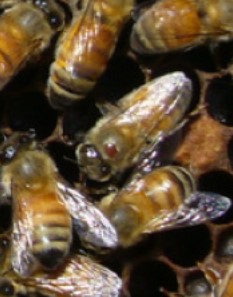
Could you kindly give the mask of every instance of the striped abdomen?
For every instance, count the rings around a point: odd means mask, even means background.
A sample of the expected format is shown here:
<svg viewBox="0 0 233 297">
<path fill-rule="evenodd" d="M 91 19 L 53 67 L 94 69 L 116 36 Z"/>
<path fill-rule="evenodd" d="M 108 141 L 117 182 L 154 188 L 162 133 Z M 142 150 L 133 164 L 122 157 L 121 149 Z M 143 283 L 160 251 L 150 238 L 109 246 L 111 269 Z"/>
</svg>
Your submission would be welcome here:
<svg viewBox="0 0 233 297">
<path fill-rule="evenodd" d="M 144 188 L 143 190 L 149 200 L 153 202 L 154 208 L 159 211 L 163 209 L 170 210 L 175 210 L 183 203 L 184 199 L 188 197 L 196 188 L 195 182 L 191 174 L 185 168 L 176 166 L 166 166 L 153 171 L 144 178 Z"/>
<path fill-rule="evenodd" d="M 62 262 L 69 251 L 71 240 L 72 233 L 71 219 L 69 214 L 67 210 L 63 204 L 59 200 L 58 196 L 54 193 L 48 193 L 48 195 L 44 195 L 41 198 L 41 202 L 35 202 L 34 226 L 33 235 L 33 244 L 31 250 L 32 253 L 39 261 L 41 265 L 49 269 L 54 269 Z"/>
<path fill-rule="evenodd" d="M 50 38 L 52 37 L 53 33 L 42 12 L 31 4 L 21 3 L 6 11 L 0 18 L 0 89 L 2 89 L 9 81 L 24 65 L 24 64 L 36 54 L 42 51 L 49 43 Z"/>
<path fill-rule="evenodd" d="M 84 98 L 91 89 L 95 86 L 96 82 L 105 69 L 110 58 L 115 48 L 119 34 L 129 14 L 128 2 L 131 2 L 131 0 L 118 1 L 119 3 L 112 1 L 107 2 L 104 0 L 90 0 L 87 8 L 79 14 L 75 16 L 70 26 L 65 32 L 57 49 L 55 62 L 52 64 L 48 86 L 48 94 L 51 104 L 55 107 L 60 108 L 71 105 L 73 102 Z"/>
<path fill-rule="evenodd" d="M 72 238 L 72 224 L 70 216 L 67 210 L 59 198 L 56 192 L 47 191 L 40 188 L 39 191 L 20 191 L 14 196 L 13 223 L 12 257 L 12 265 L 15 271 L 22 276 L 26 276 L 30 275 L 42 267 L 49 270 L 57 268 L 63 261 L 66 256 L 68 255 Z"/>
<path fill-rule="evenodd" d="M 194 1 L 186 0 L 165 0 L 163 1 L 158 1 L 141 15 L 133 27 L 130 40 L 132 49 L 137 52 L 143 54 L 149 54 L 167 52 L 185 48 L 185 47 L 192 46 L 199 44 L 203 39 L 201 19 L 197 5 Z"/>
<path fill-rule="evenodd" d="M 133 180 L 113 199 L 111 204 L 106 209 L 102 209 L 110 219 L 117 229 L 120 236 L 121 243 L 124 245 L 128 245 L 137 240 L 144 226 L 154 218 L 165 211 L 170 212 L 176 211 L 186 198 L 195 190 L 196 186 L 192 176 L 186 169 L 176 166 L 166 166 L 155 170 L 138 180 Z"/>
</svg>

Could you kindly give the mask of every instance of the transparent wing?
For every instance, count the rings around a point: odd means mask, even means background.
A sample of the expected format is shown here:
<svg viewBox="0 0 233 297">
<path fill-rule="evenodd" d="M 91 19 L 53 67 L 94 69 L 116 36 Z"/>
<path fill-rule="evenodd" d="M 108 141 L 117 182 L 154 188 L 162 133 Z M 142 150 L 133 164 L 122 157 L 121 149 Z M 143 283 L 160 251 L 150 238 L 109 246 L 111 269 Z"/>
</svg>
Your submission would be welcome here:
<svg viewBox="0 0 233 297">
<path fill-rule="evenodd" d="M 73 219 L 74 225 L 75 230 L 84 244 L 90 247 L 109 248 L 113 248 L 117 246 L 118 242 L 118 238 L 116 230 L 110 222 L 98 208 L 86 199 L 86 198 L 79 190 L 70 188 L 62 182 L 58 182 L 58 188 L 61 192 L 61 196 L 70 214 Z"/>
<path fill-rule="evenodd" d="M 11 236 L 11 258 L 12 266 L 15 272 L 21 276 L 27 276 L 31 274 L 35 267 L 35 260 L 33 256 L 30 252 L 33 244 L 32 240 L 33 226 L 32 217 L 32 213 L 30 210 L 30 205 L 23 203 L 19 203 L 16 197 L 14 202 L 13 213 L 13 220 Z"/>
<path fill-rule="evenodd" d="M 188 120 L 187 118 L 180 123 L 172 130 L 167 133 L 161 132 L 159 134 L 155 141 L 151 143 L 147 146 L 145 150 L 143 150 L 139 157 L 139 159 L 133 171 L 129 180 L 137 178 L 147 174 L 157 167 L 164 166 L 171 163 L 178 148 L 184 136 L 184 130 Z"/>
<path fill-rule="evenodd" d="M 178 210 L 173 212 L 165 211 L 163 212 L 152 220 L 145 226 L 143 228 L 143 233 L 153 233 L 151 232 L 166 230 L 196 225 L 218 218 L 225 214 L 231 206 L 231 200 L 228 198 L 216 193 L 208 192 L 200 192 L 196 191 L 191 194 L 188 198 L 184 200 L 184 203 L 180 206 Z"/>
<path fill-rule="evenodd" d="M 34 287 L 36 287 L 37 291 L 43 290 L 43 292 L 49 292 L 53 294 L 58 294 L 58 296 L 73 297 L 115 297 L 119 296 L 121 289 L 122 285 L 122 281 L 116 274 L 105 267 L 84 256 L 79 255 L 69 260 L 66 264 L 65 269 L 59 274 L 55 273 L 43 278 L 37 277 L 29 278 L 25 280 L 25 283 Z"/>
</svg>

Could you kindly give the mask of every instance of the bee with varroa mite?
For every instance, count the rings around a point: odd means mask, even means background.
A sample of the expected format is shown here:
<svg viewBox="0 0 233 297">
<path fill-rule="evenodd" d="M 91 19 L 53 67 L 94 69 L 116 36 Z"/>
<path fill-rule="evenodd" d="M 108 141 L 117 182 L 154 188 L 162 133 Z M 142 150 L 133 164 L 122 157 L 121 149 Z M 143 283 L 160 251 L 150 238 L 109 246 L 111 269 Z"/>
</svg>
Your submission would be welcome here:
<svg viewBox="0 0 233 297">
<path fill-rule="evenodd" d="M 0 279 L 0 296 L 17 297 L 31 295 L 35 296 L 78 297 L 118 297 L 121 291 L 122 283 L 121 279 L 113 272 L 107 268 L 97 263 L 90 258 L 80 255 L 76 255 L 71 258 L 68 258 L 59 269 L 49 273 L 50 274 L 36 274 L 32 277 L 21 278 L 10 269 L 5 271 L 2 271 Z"/>
<path fill-rule="evenodd" d="M 115 49 L 121 30 L 130 16 L 130 12 L 133 6 L 133 0 L 85 0 L 81 2 L 81 9 L 77 9 L 77 6 L 71 5 L 73 16 L 71 23 L 66 29 L 59 42 L 55 56 L 55 60 L 52 64 L 50 70 L 50 75 L 48 83 L 48 97 L 51 105 L 59 109 L 71 105 L 81 99 L 85 98 L 95 85 L 97 81 L 106 68 L 107 64 Z"/>
<path fill-rule="evenodd" d="M 165 135 L 175 128 L 182 119 L 190 104 L 192 93 L 192 85 L 190 80 L 181 72 L 174 72 L 152 80 L 120 99 L 117 105 L 113 108 L 97 122 L 95 126 L 87 133 L 83 143 L 79 144 L 76 151 L 78 162 L 80 166 L 80 170 L 91 179 L 98 181 L 107 181 L 113 176 L 123 172 L 134 165 L 138 160 L 140 153 L 146 149 L 148 143 L 154 143 L 162 133 Z"/>
<path fill-rule="evenodd" d="M 160 0 L 154 2 L 150 7 L 142 11 L 135 23 L 133 27 L 130 39 L 130 43 L 133 50 L 140 54 L 151 54 L 162 53 L 190 48 L 206 43 L 215 44 L 220 41 L 224 41 L 231 40 L 233 36 L 233 23 L 232 19 L 233 5 L 233 0 L 215 0 L 211 1 L 207 0 Z"/>
<path fill-rule="evenodd" d="M 7 195 L 12 197 L 13 212 L 11 238 L 12 242 L 11 249 L 11 256 L 13 269 L 21 276 L 27 276 L 42 268 L 49 270 L 56 269 L 64 260 L 69 253 L 70 245 L 72 238 L 72 221 L 75 229 L 84 245 L 97 249 L 114 247 L 117 243 L 117 235 L 115 229 L 104 215 L 94 205 L 87 201 L 86 197 L 79 191 L 68 186 L 60 177 L 54 162 L 46 152 L 37 148 L 33 133 L 22 133 L 18 132 L 9 137 L 0 147 L 1 179 L 2 184 Z"/>
<path fill-rule="evenodd" d="M 54 0 L 36 1 L 11 1 L 12 6 L 8 7 L 9 1 L 2 0 L 0 6 L 6 8 L 0 18 L 0 65 L 1 63 L 0 72 L 0 89 L 2 89 L 17 73 L 26 63 L 28 61 L 39 55 L 45 48 L 49 46 L 51 39 L 58 30 L 61 30 L 64 24 L 64 13 L 62 8 Z"/>
</svg>

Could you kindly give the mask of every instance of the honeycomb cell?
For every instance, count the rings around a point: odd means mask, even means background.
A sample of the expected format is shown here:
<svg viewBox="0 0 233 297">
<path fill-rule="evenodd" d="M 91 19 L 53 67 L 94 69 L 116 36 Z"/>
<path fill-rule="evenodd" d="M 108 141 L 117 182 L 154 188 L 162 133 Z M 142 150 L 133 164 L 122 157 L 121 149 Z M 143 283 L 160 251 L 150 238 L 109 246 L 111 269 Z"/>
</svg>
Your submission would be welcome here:
<svg viewBox="0 0 233 297">
<path fill-rule="evenodd" d="M 227 153 L 228 151 L 228 156 L 230 163 L 230 164 L 233 170 L 233 138 L 231 138 L 228 144 L 228 149 Z"/>
<path fill-rule="evenodd" d="M 162 248 L 165 255 L 174 263 L 183 267 L 188 267 L 195 266 L 197 262 L 203 261 L 208 254 L 211 250 L 212 246 L 211 235 L 207 227 L 203 225 L 198 226 L 179 229 L 167 232 L 162 235 Z"/>
<path fill-rule="evenodd" d="M 219 262 L 220 261 L 226 261 L 228 262 L 233 260 L 233 226 L 231 226 L 219 234 L 217 238 L 216 246 L 215 251 L 215 255 Z"/>
<path fill-rule="evenodd" d="M 133 269 L 130 276 L 129 285 L 129 291 L 132 297 L 162 297 L 167 296 L 161 291 L 164 289 L 174 292 L 177 291 L 178 286 L 176 276 L 174 272 L 167 265 L 160 261 L 154 261 L 150 260 L 152 261 L 147 261 L 137 264 Z"/>
<path fill-rule="evenodd" d="M 233 126 L 233 85 L 232 77 L 229 75 L 227 75 L 222 77 L 213 79 L 210 83 L 207 89 L 205 97 L 205 100 L 207 104 L 207 110 L 210 115 L 218 121 L 223 124 L 229 126 Z"/>
<path fill-rule="evenodd" d="M 225 196 L 229 197 L 232 201 L 233 197 L 233 186 L 232 188 L 233 180 L 233 176 L 229 173 L 227 171 L 217 170 L 215 171 L 211 171 L 204 174 L 200 176 L 199 181 L 199 189 L 203 191 L 208 191 L 218 193 Z M 232 205 L 230 208 L 224 216 L 214 221 L 214 222 L 219 224 L 228 223 L 232 221 L 233 209 Z"/>
<path fill-rule="evenodd" d="M 226 171 L 218 170 L 214 171 L 211 171 L 201 175 L 198 181 L 199 187 L 200 190 L 205 191 L 216 192 L 229 197 L 233 197 L 233 189 L 232 185 L 233 181 L 233 176 Z"/>
</svg>

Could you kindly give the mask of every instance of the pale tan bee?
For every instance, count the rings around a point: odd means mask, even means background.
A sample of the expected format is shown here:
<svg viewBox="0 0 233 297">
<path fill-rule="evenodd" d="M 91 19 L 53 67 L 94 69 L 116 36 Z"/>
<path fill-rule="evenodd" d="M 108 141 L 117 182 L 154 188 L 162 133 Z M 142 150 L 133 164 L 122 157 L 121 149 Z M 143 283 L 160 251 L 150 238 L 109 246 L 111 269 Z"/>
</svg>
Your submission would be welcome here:
<svg viewBox="0 0 233 297">
<path fill-rule="evenodd" d="M 121 291 L 122 283 L 121 279 L 113 272 L 105 267 L 84 256 L 77 255 L 72 258 L 69 258 L 60 269 L 47 275 L 45 274 L 37 274 L 32 277 L 21 278 L 17 275 L 10 271 L 0 277 L 0 296 L 16 297 L 17 296 L 45 296 L 68 297 L 118 297 Z"/>
<path fill-rule="evenodd" d="M 27 276 L 41 269 L 51 270 L 55 269 L 62 264 L 69 252 L 72 239 L 72 219 L 75 230 L 84 244 L 96 248 L 109 248 L 114 247 L 117 243 L 117 235 L 115 229 L 108 220 L 96 207 L 86 200 L 86 198 L 80 191 L 70 188 L 59 176 L 58 171 L 53 161 L 47 153 L 36 148 L 36 144 L 33 139 L 34 135 L 27 133 L 16 133 L 0 146 L 1 180 L 7 195 L 12 197 L 13 212 L 11 238 L 12 242 L 11 251 L 11 256 L 13 269 L 21 276 Z"/>
<path fill-rule="evenodd" d="M 198 0 L 194 1 L 190 0 L 158 0 L 151 7 L 142 12 L 136 21 L 133 27 L 130 39 L 131 46 L 134 51 L 141 54 L 152 54 L 169 52 L 171 51 L 185 49 L 209 42 L 214 43 L 221 41 L 226 41 L 232 39 L 233 35 L 233 27 L 232 14 L 233 0 L 215 0 L 211 1 L 207 0 Z"/>
<path fill-rule="evenodd" d="M 39 1 L 16 1 L 12 1 L 12 7 L 8 7 L 0 17 L 0 90 L 17 74 L 17 72 L 23 68 L 27 61 L 31 60 L 38 55 L 50 44 L 50 40 L 56 32 L 62 28 L 64 21 L 64 13 L 60 6 L 53 0 Z M 8 6 L 8 1 L 3 0 L 0 4 L 0 7 Z"/>
<path fill-rule="evenodd" d="M 146 234 L 182 227 L 190 226 L 204 222 L 213 219 L 222 215 L 228 210 L 231 205 L 230 199 L 215 193 L 200 192 L 196 191 L 196 183 L 193 177 L 189 171 L 182 167 L 176 166 L 166 166 L 158 168 L 139 178 L 135 177 L 120 190 L 118 194 L 106 196 L 100 203 L 100 209 L 107 215 L 118 231 L 119 239 L 119 244 L 125 247 L 132 245 L 138 241 Z"/>
<path fill-rule="evenodd" d="M 231 263 L 229 261 L 228 265 L 227 263 L 216 265 L 211 265 L 211 263 L 208 264 L 204 263 L 199 263 L 198 265 L 200 269 L 204 274 L 207 279 L 211 285 L 212 290 L 211 295 L 210 297 L 231 297 L 233 293 L 233 267 Z"/>
<path fill-rule="evenodd" d="M 192 92 L 192 88 L 191 81 L 181 72 L 175 72 L 155 79 L 149 82 L 130 93 L 118 101 L 118 105 L 101 119 L 97 123 L 87 134 L 83 143 L 78 146 L 76 152 L 77 157 L 80 168 L 89 178 L 99 181 L 104 181 L 119 172 L 119 173 L 132 166 L 138 161 L 139 156 L 149 143 L 155 142 L 161 134 L 166 134 L 175 128 L 179 121 L 181 121 L 190 103 Z"/>
<path fill-rule="evenodd" d="M 113 53 L 121 31 L 130 15 L 133 4 L 133 0 L 84 0 L 82 9 L 77 12 L 74 11 L 73 19 L 70 26 L 65 30 L 57 49 L 54 63 L 51 65 L 50 76 L 48 83 L 48 95 L 50 103 L 57 108 L 62 108 L 70 105 L 74 102 L 84 98 L 95 85 L 97 81 L 106 68 L 109 60 Z"/>
</svg>

